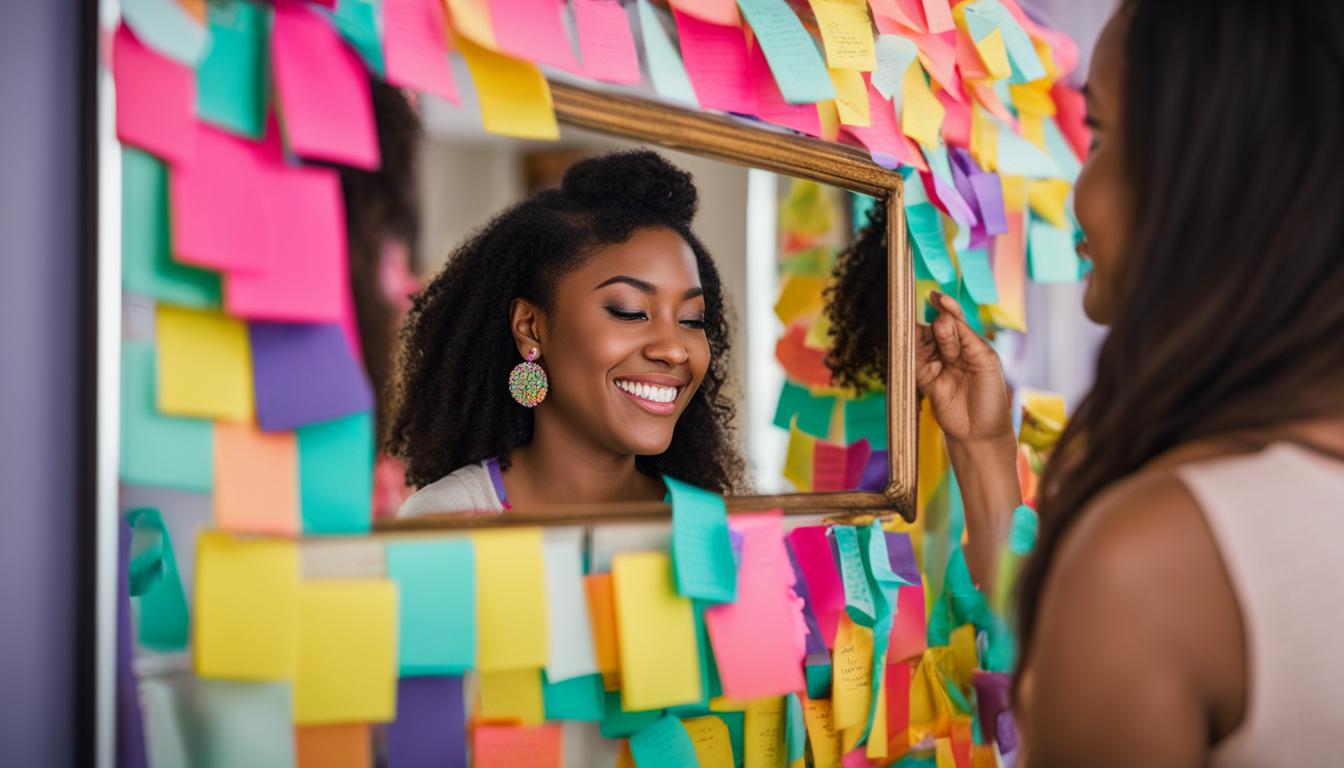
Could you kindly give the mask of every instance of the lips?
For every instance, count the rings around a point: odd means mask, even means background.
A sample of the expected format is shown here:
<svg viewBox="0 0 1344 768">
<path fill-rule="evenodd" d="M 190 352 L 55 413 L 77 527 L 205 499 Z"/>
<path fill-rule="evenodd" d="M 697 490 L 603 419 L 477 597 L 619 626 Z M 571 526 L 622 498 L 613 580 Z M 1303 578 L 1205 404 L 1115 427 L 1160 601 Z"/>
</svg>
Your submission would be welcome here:
<svg viewBox="0 0 1344 768">
<path fill-rule="evenodd" d="M 670 403 L 675 401 L 679 391 L 677 387 L 665 386 L 622 379 L 618 379 L 615 383 L 618 388 L 636 397 L 658 403 Z"/>
<path fill-rule="evenodd" d="M 614 386 L 635 404 L 648 412 L 658 415 L 668 415 L 676 411 L 676 402 L 685 384 L 671 377 L 665 376 L 620 377 L 614 381 Z"/>
</svg>

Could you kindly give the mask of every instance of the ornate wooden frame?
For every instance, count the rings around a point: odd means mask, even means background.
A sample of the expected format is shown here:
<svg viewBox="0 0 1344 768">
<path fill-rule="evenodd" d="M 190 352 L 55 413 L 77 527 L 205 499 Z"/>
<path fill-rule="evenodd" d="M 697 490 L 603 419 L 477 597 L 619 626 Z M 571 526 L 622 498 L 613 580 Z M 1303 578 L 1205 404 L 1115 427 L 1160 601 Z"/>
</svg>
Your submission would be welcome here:
<svg viewBox="0 0 1344 768">
<path fill-rule="evenodd" d="M 916 501 L 917 397 L 914 375 L 915 323 L 914 279 L 907 244 L 902 175 L 874 165 L 867 154 L 843 145 L 777 131 L 726 116 L 715 115 L 638 98 L 595 91 L 553 80 L 550 85 L 558 120 L 563 124 L 673 149 L 742 166 L 768 170 L 874 196 L 887 208 L 889 254 L 888 431 L 889 483 L 883 492 L 844 492 L 735 496 L 725 499 L 730 510 L 782 509 L 789 515 L 825 515 L 837 517 L 895 513 L 913 521 Z M 516 509 L 500 516 L 436 516 L 378 521 L 376 528 L 383 531 L 440 530 L 507 525 L 574 524 L 666 519 L 671 509 L 662 503 L 598 505 L 551 505 L 536 509 Z"/>
</svg>

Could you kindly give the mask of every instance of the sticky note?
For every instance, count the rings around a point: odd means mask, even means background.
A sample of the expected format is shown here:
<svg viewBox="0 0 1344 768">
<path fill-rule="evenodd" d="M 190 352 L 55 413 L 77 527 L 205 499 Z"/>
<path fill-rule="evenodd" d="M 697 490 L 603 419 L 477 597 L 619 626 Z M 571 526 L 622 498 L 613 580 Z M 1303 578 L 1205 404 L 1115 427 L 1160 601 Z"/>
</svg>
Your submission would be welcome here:
<svg viewBox="0 0 1344 768">
<path fill-rule="evenodd" d="M 573 6 L 583 73 L 586 77 L 600 81 L 621 84 L 635 84 L 641 81 L 637 51 L 625 10 L 619 0 L 574 0 Z"/>
<path fill-rule="evenodd" d="M 214 453 L 212 423 L 200 419 L 167 417 L 160 414 L 156 406 L 155 351 L 151 342 L 137 339 L 124 339 L 122 343 L 122 382 L 121 386 L 120 479 L 127 483 L 208 492 L 213 486 Z"/>
<path fill-rule="evenodd" d="M 856 622 L 871 624 L 876 618 L 875 602 L 870 587 L 860 545 L 859 537 L 855 528 L 851 526 L 837 525 L 830 529 L 833 540 L 843 582 L 846 601 L 846 613 Z"/>
<path fill-rule="evenodd" d="M 387 726 L 387 761 L 389 766 L 441 766 L 445 768 L 467 768 L 465 741 L 466 736 L 465 707 L 462 676 L 435 676 L 431 677 L 401 677 L 397 682 L 396 718 Z"/>
<path fill-rule="evenodd" d="M 1008 229 L 1002 184 L 997 174 L 983 173 L 974 173 L 969 177 L 981 214 L 981 218 L 986 234 L 992 236 L 1005 233 Z"/>
<path fill-rule="evenodd" d="M 297 644 L 298 585 L 298 555 L 292 542 L 273 540 L 237 540 L 223 533 L 202 533 L 197 540 L 193 635 L 194 671 L 201 677 L 247 680 L 290 680 L 294 675 Z"/>
<path fill-rule="evenodd" d="M 678 718 L 669 715 L 664 717 L 654 724 L 633 735 L 630 740 L 630 748 L 636 764 L 641 768 L 676 768 L 682 766 L 699 765 L 695 747 L 689 735 Z"/>
<path fill-rule="evenodd" d="M 725 696 L 743 700 L 782 694 L 803 688 L 804 624 L 799 613 L 800 605 L 792 598 L 793 573 L 783 541 L 782 517 L 779 512 L 734 516 L 731 525 L 744 536 L 742 561 L 739 572 L 739 592 L 737 602 L 709 607 L 704 614 Z"/>
<path fill-rule="evenodd" d="M 121 234 L 122 256 L 122 286 L 128 292 L 141 294 L 157 300 L 197 308 L 219 308 L 221 296 L 221 282 L 218 274 L 175 262 L 171 256 L 170 223 L 168 201 L 168 172 L 163 163 L 145 152 L 127 146 L 122 148 L 122 221 Z"/>
<path fill-rule="evenodd" d="M 900 587 L 898 595 L 898 612 L 894 619 L 891 631 L 888 659 L 894 661 L 916 657 L 927 648 L 925 592 L 922 584 Z"/>
<path fill-rule="evenodd" d="M 182 762 L 169 764 L 215 766 L 261 765 L 289 768 L 296 765 L 296 740 L 291 718 L 292 700 L 290 684 L 201 679 L 190 675 L 174 675 L 161 678 L 147 678 L 141 682 L 146 708 L 147 737 L 150 742 L 150 757 L 157 763 L 166 745 L 168 758 L 182 757 Z M 176 738 L 158 735 L 160 724 L 176 725 Z"/>
<path fill-rule="evenodd" d="M 654 724 L 662 717 L 663 713 L 661 709 L 638 711 L 626 711 L 621 704 L 621 694 L 617 692 L 606 692 L 605 697 L 603 718 L 599 725 L 601 735 L 606 738 L 624 738 Z"/>
<path fill-rule="evenodd" d="M 833 556 L 826 526 L 804 526 L 790 531 L 788 535 L 789 544 L 805 583 L 809 603 L 817 620 L 826 648 L 832 648 L 840 614 L 845 611 L 845 599 L 842 578 Z"/>
<path fill-rule="evenodd" d="M 156 337 L 158 344 L 158 407 L 163 414 L 241 421 L 250 420 L 253 413 L 252 362 L 246 327 L 240 322 L 222 315 L 160 304 L 156 309 Z"/>
<path fill-rule="evenodd" d="M 726 26 L 739 27 L 741 21 L 736 3 L 731 0 L 674 0 L 669 4 L 678 12 L 712 24 Z"/>
<path fill-rule="evenodd" d="M 924 11 L 928 32 L 936 34 L 950 31 L 955 28 L 953 18 L 948 0 L 923 0 L 922 6 Z"/>
<path fill-rule="evenodd" d="M 565 27 L 564 4 L 562 0 L 488 0 L 496 51 L 510 56 L 544 65 L 570 70 L 577 68 Z"/>
<path fill-rule="evenodd" d="M 905 73 L 903 80 L 903 100 L 900 111 L 902 131 L 908 136 L 927 148 L 936 148 L 941 144 L 940 132 L 946 112 L 942 104 L 933 93 L 922 68 L 912 64 Z"/>
<path fill-rule="evenodd" d="M 519 138 L 549 140 L 559 137 L 549 85 L 538 68 L 529 61 L 512 58 L 477 45 L 469 39 L 459 36 L 456 40 L 471 73 L 479 100 L 484 130 L 494 134 Z"/>
<path fill-rule="evenodd" d="M 1028 230 L 1028 256 L 1032 281 L 1044 283 L 1076 282 L 1080 276 L 1080 262 L 1070 230 L 1058 228 L 1038 219 L 1032 218 Z"/>
<path fill-rule="evenodd" d="M 785 102 L 792 105 L 809 104 L 835 97 L 835 91 L 824 62 L 815 42 L 803 27 L 792 9 L 782 0 L 740 0 L 739 5 L 747 19 L 772 74 L 772 78 Z"/>
<path fill-rule="evenodd" d="M 303 531 L 308 534 L 351 534 L 368 532 L 371 520 L 374 455 L 373 417 L 370 410 L 333 420 L 306 425 L 297 429 L 299 505 Z"/>
<path fill-rule="evenodd" d="M 776 426 L 787 430 L 792 422 L 796 424 L 798 430 L 814 437 L 825 438 L 830 432 L 830 426 L 837 399 L 833 396 L 814 396 L 807 388 L 800 386 L 792 381 L 786 380 L 781 391 L 773 422 Z"/>
<path fill-rule="evenodd" d="M 373 395 L 365 374 L 353 355 L 338 324 L 252 323 L 249 328 L 255 377 L 257 421 L 263 430 L 286 430 L 371 410 Z M 321 387 L 312 386 L 315 381 L 321 381 Z"/>
<path fill-rule="evenodd" d="M 871 454 L 871 448 L 866 439 L 846 446 L 841 446 L 821 441 L 816 444 L 814 453 L 813 486 L 816 491 L 838 491 L 858 489 Z"/>
<path fill-rule="evenodd" d="M 871 677 L 873 666 L 873 635 L 871 630 L 854 623 L 844 616 L 839 624 L 834 655 L 833 714 L 835 727 L 840 730 L 863 725 L 868 716 L 870 703 Z"/>
<path fill-rule="evenodd" d="M 780 288 L 779 296 L 774 307 L 776 315 L 786 326 L 802 314 L 815 314 L 823 307 L 822 295 L 825 284 L 825 278 L 791 274 L 786 276 Z"/>
<path fill-rule="evenodd" d="M 689 599 L 677 594 L 674 587 L 671 563 L 667 555 L 660 552 L 619 553 L 611 560 L 621 672 L 621 705 L 631 711 L 663 708 L 698 701 L 702 696 L 698 649 L 693 608 Z"/>
<path fill-rule="evenodd" d="M 364 723 L 341 723 L 343 724 L 302 726 L 294 728 L 296 768 L 370 768 L 372 760 L 372 741 L 369 724 Z"/>
<path fill-rule="evenodd" d="M 532 668 L 489 672 L 481 672 L 478 677 L 479 710 L 477 714 L 482 720 L 515 721 L 524 725 L 538 725 L 544 720 L 544 709 L 541 670 Z"/>
<path fill-rule="evenodd" d="M 836 90 L 835 102 L 841 124 L 866 127 L 871 125 L 869 98 L 868 89 L 861 72 L 856 70 L 830 69 L 829 73 Z"/>
<path fill-rule="evenodd" d="M 475 549 L 477 644 L 477 667 L 482 673 L 526 668 L 539 669 L 547 663 L 548 643 L 544 557 L 541 531 L 537 529 L 483 531 L 473 533 L 471 539 Z"/>
<path fill-rule="evenodd" d="M 758 699 L 749 703 L 745 712 L 744 735 L 744 768 L 784 768 L 786 761 L 785 728 L 786 720 L 785 699 L 781 696 Z"/>
<path fill-rule="evenodd" d="M 885 393 L 877 392 L 855 399 L 844 400 L 843 417 L 845 441 L 851 443 L 866 439 L 874 450 L 884 450 L 888 447 L 887 432 L 887 399 Z"/>
<path fill-rule="evenodd" d="M 877 37 L 874 42 L 875 68 L 871 76 L 871 85 L 884 99 L 892 100 L 898 112 L 904 97 L 904 86 L 906 74 L 911 68 L 912 64 L 918 60 L 919 50 L 914 42 L 904 35 L 883 34 Z"/>
<path fill-rule="evenodd" d="M 270 196 L 270 174 L 284 162 L 275 135 L 264 142 L 250 141 L 201 122 L 192 128 L 195 139 L 195 157 L 191 162 L 175 164 L 172 170 L 170 188 L 173 257 L 183 263 L 232 273 L 257 271 L 269 263 L 271 256 L 270 220 L 267 205 Z"/>
<path fill-rule="evenodd" d="M 988 57 L 985 63 L 991 70 L 991 75 L 996 79 L 1012 75 L 1012 82 L 1023 83 L 1046 77 L 1045 69 L 1029 37 L 1017 20 L 998 0 L 978 0 L 966 5 L 963 10 L 968 30 L 983 58 Z M 996 36 L 999 41 L 990 43 L 994 50 L 986 54 L 986 42 Z"/>
<path fill-rule="evenodd" d="M 705 716 L 685 719 L 681 723 L 693 746 L 696 762 L 702 768 L 735 768 L 734 755 L 729 729 L 724 720 L 717 716 Z"/>
<path fill-rule="evenodd" d="M 841 764 L 841 747 L 840 736 L 833 725 L 831 701 L 827 699 L 809 699 L 803 702 L 804 719 L 810 742 L 815 768 L 839 768 Z"/>
<path fill-rule="evenodd" d="M 532 727 L 480 725 L 475 728 L 472 735 L 473 755 L 472 768 L 518 768 L 523 765 L 532 768 L 563 768 L 563 743 L 562 728 L 558 723 Z"/>
<path fill-rule="evenodd" d="M 174 542 L 159 510 L 154 508 L 138 508 L 128 512 L 125 518 L 132 531 L 131 551 L 134 557 L 129 558 L 128 569 L 130 578 L 129 592 L 138 607 L 136 640 L 146 647 L 166 651 L 185 651 L 188 638 L 188 607 L 174 551 Z"/>
<path fill-rule="evenodd" d="M 449 27 L 456 33 L 467 38 L 479 46 L 491 50 L 496 46 L 490 12 L 486 0 L 446 0 L 446 5 L 449 11 Z"/>
<path fill-rule="evenodd" d="M 366 170 L 377 170 L 380 160 L 367 73 L 358 55 L 345 44 L 331 24 L 312 8 L 299 4 L 282 3 L 275 8 L 272 36 L 272 67 L 280 113 L 283 117 L 287 145 L 301 157 L 330 161 Z"/>
<path fill-rule="evenodd" d="M 300 584 L 298 592 L 298 651 L 294 687 L 294 722 L 299 725 L 361 721 L 389 721 L 395 717 L 397 669 L 397 584 L 386 579 L 309 581 Z"/>
<path fill-rule="evenodd" d="M 379 7 L 381 3 L 374 0 L 336 0 L 334 13 L 331 17 L 341 37 L 362 59 L 369 72 L 381 78 L 385 77 L 385 65 L 379 28 Z"/>
<path fill-rule="evenodd" d="M 584 586 L 588 609 L 588 614 L 593 631 L 594 647 L 597 666 L 604 680 L 606 690 L 614 690 L 618 687 L 619 673 L 619 649 L 616 631 L 614 596 L 612 590 L 612 578 L 610 573 L 588 575 L 584 577 Z"/>
<path fill-rule="evenodd" d="M 909 735 L 910 717 L 910 694 L 912 667 L 910 662 L 887 663 L 883 683 L 883 691 L 887 718 L 886 723 L 887 734 L 897 755 L 910 745 Z"/>
<path fill-rule="evenodd" d="M 1024 216 L 1021 212 L 1007 215 L 1009 231 L 995 238 L 993 246 L 994 250 L 993 267 L 999 302 L 996 306 L 991 308 L 991 314 L 999 326 L 1026 331 L 1025 300 L 1025 283 L 1026 277 L 1025 246 L 1023 236 Z"/>
<path fill-rule="evenodd" d="M 916 145 L 899 130 L 894 104 L 883 98 L 869 82 L 870 127 L 846 126 L 846 130 L 868 149 L 874 161 L 883 167 L 893 169 L 904 165 L 923 170 L 927 165 L 921 156 Z"/>
<path fill-rule="evenodd" d="M 476 663 L 475 556 L 470 539 L 435 539 L 437 540 L 389 542 L 386 546 L 387 576 L 396 582 L 399 590 L 398 638 L 398 660 L 400 674 L 404 677 L 420 675 L 460 675 Z"/>
<path fill-rule="evenodd" d="M 1068 201 L 1072 191 L 1072 184 L 1064 179 L 1044 179 L 1031 181 L 1028 185 L 1028 200 L 1032 212 L 1055 227 L 1066 228 L 1070 227 L 1068 207 Z"/>
<path fill-rule="evenodd" d="M 696 94 L 680 55 L 669 39 L 656 10 L 647 0 L 636 0 L 646 65 L 655 91 L 661 99 L 686 106 L 698 108 Z"/>
<path fill-rule="evenodd" d="M 678 593 L 691 598 L 716 603 L 731 602 L 737 598 L 737 578 L 724 501 L 719 495 L 665 476 L 664 480 L 673 506 L 672 557 Z"/>
<path fill-rule="evenodd" d="M 388 81 L 393 84 L 433 94 L 455 104 L 459 102 L 459 94 L 453 78 L 448 48 L 445 12 L 443 4 L 437 0 L 384 0 L 382 7 L 384 56 Z"/>
<path fill-rule="evenodd" d="M 985 249 L 967 249 L 959 253 L 958 258 L 964 281 L 972 299 L 978 304 L 985 305 L 998 303 L 997 289 L 988 253 Z"/>
<path fill-rule="evenodd" d="M 186 65 L 193 66 L 199 62 L 209 43 L 204 26 L 181 5 L 173 0 L 123 0 L 120 5 L 122 19 L 148 47 L 161 55 Z"/>
<path fill-rule="evenodd" d="M 298 511 L 297 448 L 294 433 L 264 433 L 250 425 L 219 422 L 215 425 L 214 436 L 215 469 L 214 516 L 216 524 L 221 530 L 242 533 L 292 535 L 300 531 Z"/>
<path fill-rule="evenodd" d="M 269 97 L 269 30 L 272 11 L 269 6 L 240 0 L 208 3 L 207 12 L 210 40 L 208 52 L 197 69 L 196 114 L 204 121 L 242 136 L 260 139 L 263 134 Z"/>
<path fill-rule="evenodd" d="M 833 69 L 847 69 L 871 71 L 876 67 L 876 62 L 871 24 L 866 5 L 842 2 L 835 0 L 809 0 L 816 17 L 826 55 L 827 66 Z"/>
<path fill-rule="evenodd" d="M 798 492 L 809 492 L 813 484 L 813 458 L 817 439 L 800 431 L 795 427 L 791 427 L 787 449 L 783 477 L 793 485 Z"/>
<path fill-rule="evenodd" d="M 546 671 L 548 679 L 555 682 L 596 674 L 598 669 L 591 622 L 586 620 L 587 607 L 583 579 L 583 551 L 582 530 L 575 528 L 548 529 L 543 536 L 543 548 L 548 625 L 550 634 Z"/>
<path fill-rule="evenodd" d="M 920 203 L 907 207 L 907 226 L 914 250 L 929 275 L 941 285 L 945 285 L 955 278 L 955 274 L 943 235 L 938 209 L 930 203 Z"/>
<path fill-rule="evenodd" d="M 1018 175 L 1030 178 L 1063 178 L 1064 174 L 1057 163 L 1040 148 L 1014 133 L 1006 126 L 1000 126 L 997 135 L 997 169 L 1004 174 Z"/>
<path fill-rule="evenodd" d="M 193 105 L 195 101 L 195 73 L 191 67 L 163 56 L 147 47 L 124 22 L 118 26 L 112 40 L 112 68 L 116 89 L 116 135 L 122 143 L 137 147 L 171 163 L 188 162 L 194 157 L 195 141 Z"/>
<path fill-rule="evenodd" d="M 543 676 L 543 696 L 545 719 L 550 720 L 562 720 L 584 722 L 600 722 L 605 716 L 605 692 L 601 675 L 593 674 L 553 683 Z"/>
<path fill-rule="evenodd" d="M 738 113 L 754 113 L 754 91 L 749 74 L 747 44 L 744 30 L 736 26 L 723 26 L 707 22 L 684 13 L 674 12 L 681 52 L 685 68 L 701 108 Z"/>
</svg>

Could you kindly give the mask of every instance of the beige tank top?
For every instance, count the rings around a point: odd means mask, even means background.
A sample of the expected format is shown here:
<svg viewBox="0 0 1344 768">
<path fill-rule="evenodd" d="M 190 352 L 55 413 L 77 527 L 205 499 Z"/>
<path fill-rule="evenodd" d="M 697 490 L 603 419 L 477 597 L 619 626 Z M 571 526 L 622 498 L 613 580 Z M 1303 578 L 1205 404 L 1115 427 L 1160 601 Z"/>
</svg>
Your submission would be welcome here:
<svg viewBox="0 0 1344 768">
<path fill-rule="evenodd" d="M 1260 452 L 1190 465 L 1179 470 L 1182 478 L 1204 511 L 1241 607 L 1248 655 L 1248 702 L 1242 726 L 1216 746 L 1211 764 L 1217 768 L 1344 764 L 1344 600 L 1344 464 L 1295 445 L 1276 444 Z"/>
</svg>

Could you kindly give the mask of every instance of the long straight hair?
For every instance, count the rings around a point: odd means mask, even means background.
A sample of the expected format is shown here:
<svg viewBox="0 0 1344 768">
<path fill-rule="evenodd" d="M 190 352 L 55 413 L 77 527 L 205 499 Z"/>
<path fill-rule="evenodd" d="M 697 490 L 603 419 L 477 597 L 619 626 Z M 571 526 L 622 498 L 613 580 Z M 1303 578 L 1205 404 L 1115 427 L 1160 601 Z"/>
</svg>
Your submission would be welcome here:
<svg viewBox="0 0 1344 768">
<path fill-rule="evenodd" d="M 1068 425 L 1042 479 L 1039 544 L 1020 581 L 1019 621 L 1021 660 L 1028 655 L 1050 566 L 1062 540 L 1099 492 L 1175 446 L 1241 431 L 1263 429 L 1302 419 L 1344 415 L 1344 3 L 1316 0 L 1130 0 L 1121 12 L 1129 14 L 1120 134 L 1135 215 L 1116 293 L 1118 308 L 1098 360 L 1094 387 Z"/>
</svg>

